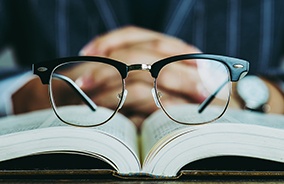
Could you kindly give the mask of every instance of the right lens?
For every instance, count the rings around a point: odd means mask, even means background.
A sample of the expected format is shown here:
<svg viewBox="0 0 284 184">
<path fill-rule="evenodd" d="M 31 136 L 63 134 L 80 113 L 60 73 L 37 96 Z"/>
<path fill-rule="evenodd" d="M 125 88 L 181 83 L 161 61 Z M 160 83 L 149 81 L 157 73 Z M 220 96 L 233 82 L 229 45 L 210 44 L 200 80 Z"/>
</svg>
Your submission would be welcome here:
<svg viewBox="0 0 284 184">
<path fill-rule="evenodd" d="M 60 65 L 54 69 L 50 83 L 50 93 L 53 107 L 58 117 L 66 123 L 78 126 L 96 126 L 109 120 L 114 114 L 120 102 L 120 97 L 123 91 L 123 86 L 121 76 L 118 70 L 111 65 L 98 62 L 82 61 L 77 61 L 75 62 L 67 62 Z M 103 108 L 98 106 L 110 107 L 109 109 Z M 82 86 L 82 80 L 84 80 L 84 85 Z M 85 78 L 79 78 L 83 76 Z M 81 89 L 80 86 L 84 88 Z"/>
<path fill-rule="evenodd" d="M 181 60 L 165 65 L 160 72 L 156 80 L 156 94 L 163 109 L 167 114 L 170 117 L 177 122 L 185 124 L 200 124 L 212 121 L 220 117 L 226 109 L 229 100 L 231 84 L 229 71 L 224 64 L 218 61 L 210 59 L 188 59 L 186 60 Z M 202 99 L 195 99 L 194 93 L 198 92 L 203 94 L 204 98 Z M 175 92 L 176 96 L 168 95 L 169 91 Z M 188 99 L 188 101 L 182 100 L 180 99 Z"/>
</svg>

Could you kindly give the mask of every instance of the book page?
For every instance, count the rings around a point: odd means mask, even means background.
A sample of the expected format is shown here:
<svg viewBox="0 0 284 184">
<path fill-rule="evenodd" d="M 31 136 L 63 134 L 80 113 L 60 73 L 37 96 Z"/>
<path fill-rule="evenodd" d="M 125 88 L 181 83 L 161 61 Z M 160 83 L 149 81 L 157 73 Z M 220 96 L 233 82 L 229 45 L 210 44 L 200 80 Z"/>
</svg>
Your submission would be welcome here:
<svg viewBox="0 0 284 184">
<path fill-rule="evenodd" d="M 167 139 L 170 133 L 184 128 L 187 125 L 183 125 L 176 123 L 167 117 L 162 110 L 158 110 L 145 120 L 145 121 L 142 126 L 141 137 L 142 147 L 141 154 L 141 158 L 143 162 L 146 156 L 158 141 L 160 141 L 163 137 L 163 139 Z"/>
<path fill-rule="evenodd" d="M 141 138 L 143 147 L 142 148 L 142 160 L 144 160 L 146 156 L 150 151 L 151 149 L 155 149 L 154 145 L 159 141 L 167 140 L 171 138 L 173 133 L 177 134 L 182 132 L 186 130 L 187 131 L 193 131 L 199 128 L 200 125 L 185 125 L 179 124 L 169 119 L 162 110 L 158 110 L 158 111 L 154 113 L 148 118 L 147 118 L 143 124 Z M 271 127 L 273 128 L 284 129 L 284 116 L 275 114 L 264 114 L 260 113 L 236 109 L 227 109 L 224 115 L 219 119 L 212 123 L 230 123 L 251 124 L 255 124 L 263 126 Z M 188 105 L 187 108 L 191 108 L 192 105 Z M 176 113 L 179 113 L 178 108 Z"/>
<path fill-rule="evenodd" d="M 231 123 L 250 124 L 254 124 L 263 126 L 272 127 L 270 128 L 284 129 L 284 115 L 278 114 L 267 114 L 246 110 L 232 109 L 228 109 L 222 117 L 214 122 L 217 123 Z"/>
<path fill-rule="evenodd" d="M 100 126 L 88 128 L 75 127 L 61 122 L 55 115 L 51 109 L 46 109 L 24 114 L 0 118 L 0 139 L 7 141 L 1 141 L 2 148 L 10 151 L 16 149 L 12 152 L 21 152 L 21 148 L 16 148 L 12 147 L 13 142 L 17 144 L 21 143 L 21 145 L 25 143 L 25 140 L 29 141 L 27 144 L 38 141 L 37 139 L 47 139 L 43 136 L 47 134 L 50 138 L 54 135 L 56 139 L 67 139 L 66 144 L 74 145 L 79 144 L 80 141 L 86 142 L 89 141 L 94 141 L 94 143 L 99 144 L 109 140 L 109 141 L 114 140 L 114 142 L 119 142 L 121 145 L 117 147 L 116 145 L 111 146 L 109 153 L 114 155 L 114 158 L 118 147 L 125 146 L 123 149 L 130 151 L 134 158 L 137 169 L 137 162 L 140 166 L 138 151 L 136 127 L 132 122 L 122 115 L 118 113 L 108 122 Z M 69 113 L 69 117 L 75 116 L 82 113 L 84 114 L 84 109 L 79 106 L 65 108 Z M 110 110 L 102 107 L 99 107 L 96 112 L 97 114 L 109 113 Z M 91 116 L 84 116 L 80 117 L 81 122 L 87 120 L 93 117 Z M 58 142 L 58 151 L 62 149 Z M 84 151 L 84 146 L 77 145 Z M 99 136 L 95 137 L 92 135 L 104 135 L 101 137 Z M 47 146 L 46 150 L 47 152 L 49 148 Z M 72 113 L 72 111 L 76 111 L 76 113 Z M 20 155 L 24 153 L 16 153 Z M 106 139 L 106 134 L 109 138 Z M 111 145 L 111 142 L 107 143 Z M 43 148 L 44 146 L 38 146 Z M 102 146 L 101 149 L 106 146 Z M 28 154 L 28 150 L 25 148 Z M 5 152 L 1 153 L 5 155 Z M 68 152 L 68 148 L 66 148 Z"/>
<path fill-rule="evenodd" d="M 214 122 L 203 125 L 181 125 L 170 120 L 162 111 L 158 111 L 148 118 L 143 125 L 142 131 L 143 151 L 143 172 L 150 172 L 157 175 L 166 175 L 173 176 L 178 172 L 180 168 L 186 164 L 199 159 L 217 156 L 228 155 L 250 156 L 258 158 L 265 158 L 279 162 L 283 162 L 283 146 L 278 146 L 284 144 L 284 136 L 283 132 L 284 124 L 284 115 L 264 114 L 254 112 L 232 109 L 228 109 L 224 116 Z"/>
<path fill-rule="evenodd" d="M 149 153 L 150 149 L 156 149 L 152 147 L 159 141 L 160 141 L 162 137 L 164 141 L 171 137 L 171 133 L 177 131 L 181 131 L 185 128 L 189 128 L 193 130 L 197 128 L 199 126 L 197 125 L 185 125 L 177 123 L 171 120 L 162 110 L 158 110 L 145 120 L 145 123 L 143 123 L 142 132 L 142 143 L 143 141 L 142 155 L 143 161 L 145 157 L 148 153 Z M 199 119 L 200 122 L 205 121 L 206 121 L 206 117 L 203 117 L 197 113 L 188 113 L 191 112 L 196 112 L 197 106 L 196 104 L 181 104 L 183 105 L 173 106 L 171 108 L 171 113 L 176 115 L 178 117 L 182 117 L 181 119 L 187 120 L 190 121 L 193 117 L 194 115 L 194 119 Z M 207 111 L 207 115 L 214 116 L 215 113 L 220 111 L 219 107 L 211 107 L 210 111 Z M 215 115 L 218 116 L 219 114 Z M 184 113 L 187 112 L 186 114 Z"/>
<path fill-rule="evenodd" d="M 77 128 L 66 124 L 62 122 L 57 118 L 52 109 L 47 109 L 45 110 L 41 110 L 19 115 L 15 115 L 7 117 L 0 118 L 0 136 L 9 135 L 20 133 L 26 131 L 32 130 L 41 129 L 52 127 L 58 127 Z M 92 129 L 95 131 L 100 131 L 109 135 L 119 140 L 135 153 L 137 158 L 138 152 L 136 127 L 132 122 L 122 115 L 118 113 L 108 122 L 100 126 L 89 128 L 79 128 L 80 129 Z M 84 109 L 80 107 L 76 106 L 66 108 L 66 112 L 70 112 L 69 114 L 70 118 L 78 118 L 82 121 L 87 121 L 93 117 L 84 115 Z M 96 113 L 101 114 L 110 110 L 99 106 Z M 73 110 L 77 111 L 81 111 L 83 115 L 80 117 L 78 117 L 78 113 L 72 113 Z M 15 134 L 15 140 L 17 137 Z"/>
<path fill-rule="evenodd" d="M 51 109 L 47 109 L 49 110 L 44 110 L 36 111 L 19 115 L 12 115 L 5 117 L 0 118 L 0 135 L 2 135 L 31 130 L 41 128 L 45 122 L 46 121 L 50 118 L 54 119 L 53 113 Z"/>
</svg>

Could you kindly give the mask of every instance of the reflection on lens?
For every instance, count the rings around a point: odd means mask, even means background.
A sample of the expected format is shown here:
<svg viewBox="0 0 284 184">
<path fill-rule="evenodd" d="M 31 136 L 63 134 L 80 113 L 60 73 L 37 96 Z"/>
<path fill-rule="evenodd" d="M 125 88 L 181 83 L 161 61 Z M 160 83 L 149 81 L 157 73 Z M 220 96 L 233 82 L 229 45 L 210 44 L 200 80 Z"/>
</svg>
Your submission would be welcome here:
<svg viewBox="0 0 284 184">
<path fill-rule="evenodd" d="M 231 86 L 229 71 L 225 65 L 218 61 L 205 59 L 194 59 L 190 60 L 183 60 L 171 63 L 165 66 L 160 72 L 156 82 L 158 93 L 167 94 L 167 89 L 176 92 L 176 96 L 168 96 L 164 95 L 158 99 L 164 111 L 173 119 L 178 122 L 188 124 L 198 124 L 210 122 L 218 118 L 223 114 L 227 107 L 229 99 Z M 202 89 L 203 99 L 196 99 L 191 93 L 197 91 L 197 85 L 199 90 Z M 165 82 L 167 82 L 168 89 L 165 88 Z M 182 94 L 178 93 L 180 90 Z"/>
<path fill-rule="evenodd" d="M 83 126 L 94 126 L 105 122 L 112 117 L 120 101 L 116 95 L 122 93 L 122 82 L 120 74 L 116 68 L 107 64 L 95 62 L 76 61 L 78 62 L 70 62 L 59 65 L 53 72 L 50 87 L 53 108 L 54 108 L 57 115 L 63 122 L 74 125 Z M 103 93 L 105 89 L 115 86 L 116 90 L 113 97 L 103 98 Z M 82 89 L 78 86 L 82 85 L 81 81 L 76 80 L 82 76 L 88 76 L 85 79 L 88 84 L 88 88 Z M 102 110 L 100 106 L 110 107 L 113 110 Z"/>
</svg>

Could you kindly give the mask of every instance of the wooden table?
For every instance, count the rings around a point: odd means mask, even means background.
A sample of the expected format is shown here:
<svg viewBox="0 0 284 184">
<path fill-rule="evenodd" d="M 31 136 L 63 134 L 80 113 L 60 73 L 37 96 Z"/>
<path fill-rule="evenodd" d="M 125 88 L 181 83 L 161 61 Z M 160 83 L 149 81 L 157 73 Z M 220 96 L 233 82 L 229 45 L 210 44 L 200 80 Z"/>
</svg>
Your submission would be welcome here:
<svg viewBox="0 0 284 184">
<path fill-rule="evenodd" d="M 11 183 L 84 183 L 143 183 L 188 183 L 204 183 L 202 184 L 211 183 L 267 183 L 284 183 L 284 171 L 275 171 L 271 172 L 263 171 L 251 171 L 247 172 L 243 171 L 200 171 L 198 170 L 186 171 L 178 178 L 156 178 L 150 177 L 146 175 L 126 177 L 117 176 L 115 172 L 111 170 L 38 170 L 22 171 L 24 170 L 12 171 L 2 170 L 0 173 L 0 182 Z"/>
</svg>

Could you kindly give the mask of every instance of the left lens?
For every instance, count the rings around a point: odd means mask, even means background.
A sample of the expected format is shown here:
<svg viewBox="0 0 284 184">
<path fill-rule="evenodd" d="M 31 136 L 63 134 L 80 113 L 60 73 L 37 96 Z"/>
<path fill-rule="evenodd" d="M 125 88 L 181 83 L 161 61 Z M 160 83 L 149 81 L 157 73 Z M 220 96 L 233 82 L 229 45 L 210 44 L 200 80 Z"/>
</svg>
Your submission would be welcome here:
<svg viewBox="0 0 284 184">
<path fill-rule="evenodd" d="M 190 59 L 186 60 L 181 60 L 174 62 L 168 64 L 162 68 L 156 81 L 156 93 L 159 99 L 159 102 L 165 112 L 173 119 L 178 122 L 186 124 L 200 124 L 212 121 L 218 118 L 223 114 L 227 107 L 230 95 L 231 84 L 229 71 L 224 64 L 215 60 L 207 59 Z"/>
<path fill-rule="evenodd" d="M 118 70 L 111 65 L 98 62 L 79 61 L 75 62 L 70 62 L 64 63 L 56 67 L 52 73 L 50 84 L 51 101 L 54 109 L 58 117 L 65 123 L 77 126 L 95 126 L 106 122 L 115 114 L 115 110 L 119 107 L 120 100 L 117 96 L 123 92 L 123 88 L 121 76 Z M 113 89 L 111 94 L 106 93 L 109 88 Z M 84 85 L 82 85 L 82 80 L 84 80 Z M 104 107 L 109 107 L 109 109 L 103 108 Z M 84 79 L 80 78 L 84 75 Z"/>
</svg>

